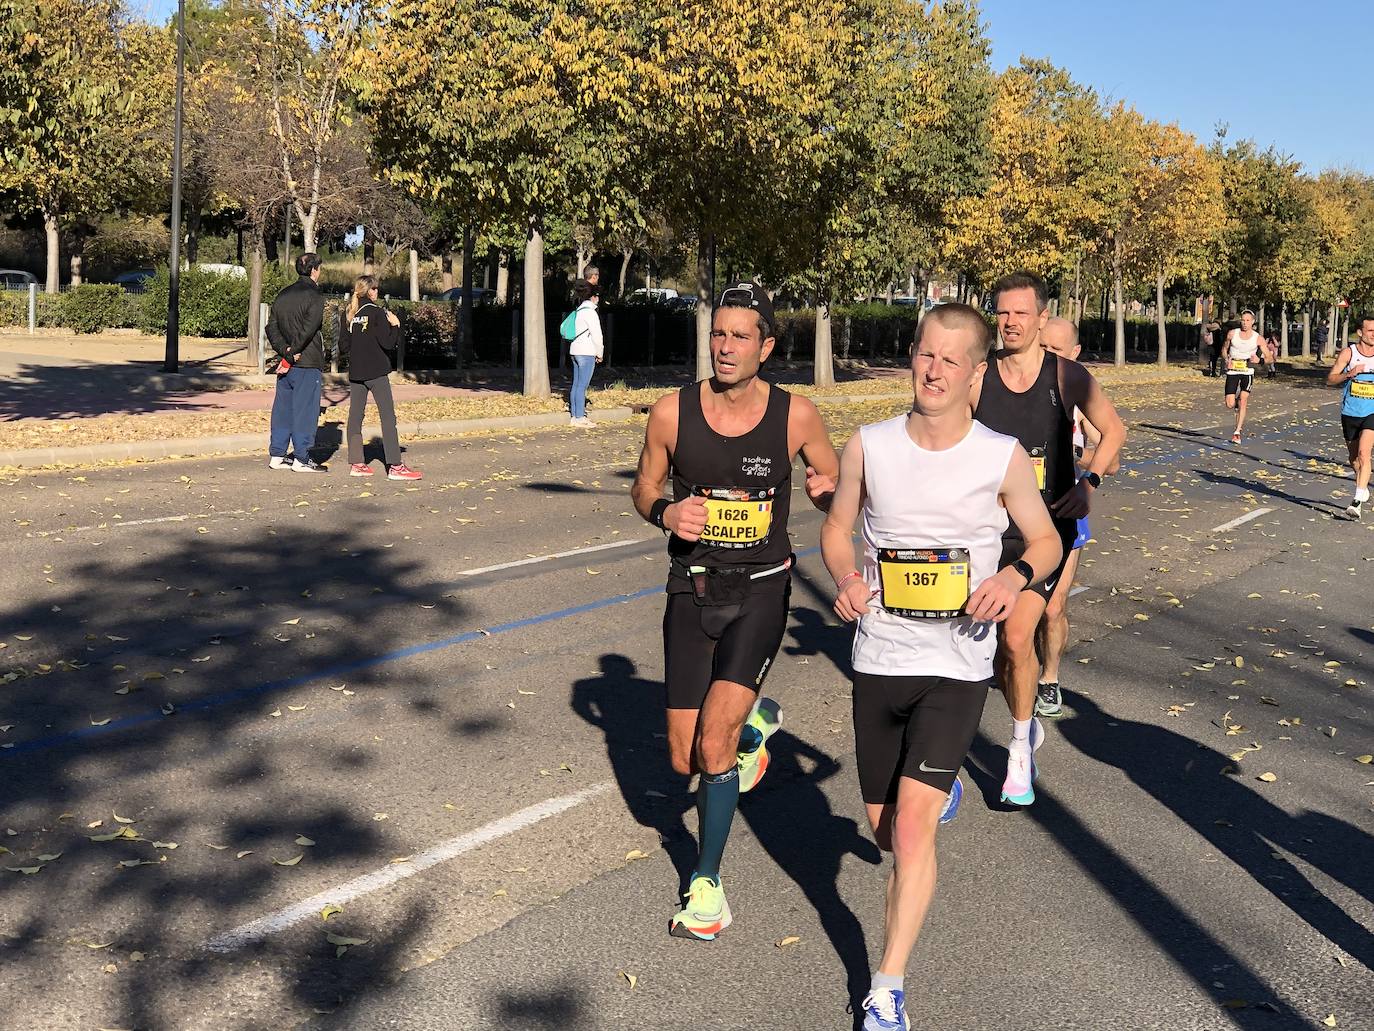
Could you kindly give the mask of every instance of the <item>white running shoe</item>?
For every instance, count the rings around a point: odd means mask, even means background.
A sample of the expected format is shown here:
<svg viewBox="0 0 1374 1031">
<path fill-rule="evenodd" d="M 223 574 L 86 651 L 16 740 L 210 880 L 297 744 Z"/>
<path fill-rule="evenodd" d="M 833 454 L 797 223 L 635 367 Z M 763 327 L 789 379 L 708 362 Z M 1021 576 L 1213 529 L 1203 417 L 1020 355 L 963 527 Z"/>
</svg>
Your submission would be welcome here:
<svg viewBox="0 0 1374 1031">
<path fill-rule="evenodd" d="M 271 456 L 269 460 L 269 468 L 275 470 L 290 470 L 292 467 L 292 460 L 286 456 Z"/>
<path fill-rule="evenodd" d="M 325 467 L 317 463 L 312 459 L 308 458 L 304 460 L 297 458 L 291 467 L 293 472 L 302 473 L 321 473 L 326 472 Z"/>
</svg>

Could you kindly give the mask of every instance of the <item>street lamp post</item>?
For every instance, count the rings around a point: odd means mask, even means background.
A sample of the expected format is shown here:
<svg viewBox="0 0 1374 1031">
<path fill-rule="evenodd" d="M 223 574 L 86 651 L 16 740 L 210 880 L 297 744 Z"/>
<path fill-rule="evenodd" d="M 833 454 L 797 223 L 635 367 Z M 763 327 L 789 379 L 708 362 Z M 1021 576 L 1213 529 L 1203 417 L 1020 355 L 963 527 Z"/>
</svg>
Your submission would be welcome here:
<svg viewBox="0 0 1374 1031">
<path fill-rule="evenodd" d="M 181 205 L 181 164 L 184 76 L 184 47 L 185 41 L 184 0 L 178 0 L 177 13 L 176 99 L 175 103 L 172 182 L 171 231 L 169 270 L 168 314 L 165 357 L 163 372 L 177 372 L 179 365 L 179 292 Z"/>
</svg>

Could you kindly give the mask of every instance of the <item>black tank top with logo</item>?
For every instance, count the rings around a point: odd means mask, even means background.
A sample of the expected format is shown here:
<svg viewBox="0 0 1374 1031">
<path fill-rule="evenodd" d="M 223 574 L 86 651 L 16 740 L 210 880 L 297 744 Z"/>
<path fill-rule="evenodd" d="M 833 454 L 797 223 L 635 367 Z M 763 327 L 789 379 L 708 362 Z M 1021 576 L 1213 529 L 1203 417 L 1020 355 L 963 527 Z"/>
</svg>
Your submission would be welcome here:
<svg viewBox="0 0 1374 1031">
<path fill-rule="evenodd" d="M 1060 396 L 1057 356 L 1045 352 L 1038 376 L 1029 389 L 1020 393 L 1010 390 L 1000 375 L 1000 361 L 994 353 L 984 376 L 975 418 L 990 429 L 1016 438 L 1026 450 L 1037 469 L 1037 480 L 1043 474 L 1042 497 L 1047 507 L 1073 487 L 1076 476 L 1073 446 L 1073 424 L 1070 411 L 1066 409 Z M 1054 518 L 1060 536 L 1075 534 L 1075 520 Z M 1022 535 L 1011 522 L 1005 536 L 1016 538 Z"/>
<path fill-rule="evenodd" d="M 788 529 L 792 472 L 788 438 L 789 393 L 770 384 L 766 410 L 756 426 L 740 436 L 725 437 L 710 427 L 702 410 L 701 391 L 708 388 L 698 382 L 679 391 L 678 430 L 671 466 L 675 500 L 682 500 L 695 492 L 706 496 L 710 522 L 702 540 L 692 543 L 670 534 L 669 554 L 672 559 L 668 588 L 670 593 L 690 589 L 686 567 L 767 569 L 787 563 L 792 551 Z M 766 581 L 787 582 L 787 576 L 766 577 Z"/>
</svg>

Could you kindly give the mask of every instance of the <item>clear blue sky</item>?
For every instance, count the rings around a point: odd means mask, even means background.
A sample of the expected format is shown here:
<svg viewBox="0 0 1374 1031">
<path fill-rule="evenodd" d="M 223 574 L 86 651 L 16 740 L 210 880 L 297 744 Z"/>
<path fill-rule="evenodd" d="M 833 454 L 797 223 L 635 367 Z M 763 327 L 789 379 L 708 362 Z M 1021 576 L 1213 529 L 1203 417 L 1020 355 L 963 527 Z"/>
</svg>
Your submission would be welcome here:
<svg viewBox="0 0 1374 1031">
<path fill-rule="evenodd" d="M 1369 50 L 1374 44 L 1374 4 L 1367 0 L 1143 0 L 983 0 L 983 14 L 993 46 L 993 67 L 1000 71 L 1024 55 L 1049 59 L 1110 99 L 1122 99 L 1152 119 L 1177 123 L 1207 143 L 1218 121 L 1229 124 L 1229 139 L 1250 138 L 1296 157 L 1314 171 L 1327 167 L 1351 167 L 1374 173 L 1374 145 L 1365 125 L 1374 87 Z M 160 22 L 176 9 L 176 0 L 131 0 L 131 7 Z"/>
<path fill-rule="evenodd" d="M 1350 167 L 1374 173 L 1374 145 L 1366 128 L 1374 87 L 1369 54 L 1374 28 L 1374 5 L 1367 0 L 1318 0 L 1302 3 L 1291 0 L 1168 0 L 982 0 L 983 15 L 993 47 L 993 66 L 998 72 L 1025 56 L 1048 59 L 1109 98 L 1123 100 L 1151 119 L 1176 123 L 1208 143 L 1218 122 L 1228 123 L 1228 140 L 1247 138 L 1291 155 L 1315 172 L 1327 167 Z"/>
</svg>

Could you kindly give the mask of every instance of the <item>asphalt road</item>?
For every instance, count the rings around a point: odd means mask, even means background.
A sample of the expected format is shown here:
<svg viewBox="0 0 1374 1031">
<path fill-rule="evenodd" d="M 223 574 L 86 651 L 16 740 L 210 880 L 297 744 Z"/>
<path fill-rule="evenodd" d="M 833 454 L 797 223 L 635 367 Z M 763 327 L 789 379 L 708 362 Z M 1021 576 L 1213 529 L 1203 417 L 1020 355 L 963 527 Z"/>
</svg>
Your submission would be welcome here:
<svg viewBox="0 0 1374 1031">
<path fill-rule="evenodd" d="M 428 474 L 420 485 L 305 475 L 269 472 L 263 460 L 225 459 L 15 478 L 0 493 L 6 591 L 0 623 L 0 867 L 0 894 L 0 1027 L 16 1029 L 438 1028 L 846 1028 L 881 944 L 882 866 L 865 826 L 852 761 L 845 630 L 835 625 L 816 545 L 819 518 L 803 506 L 792 527 L 800 556 L 790 630 L 766 689 L 785 706 L 769 777 L 741 806 L 723 872 L 736 923 L 716 944 L 688 943 L 665 934 L 696 822 L 685 784 L 666 768 L 661 704 L 662 539 L 632 514 L 627 491 L 642 429 L 632 426 L 417 443 L 407 459 Z M 1127 468 L 1102 491 L 1074 608 L 1075 641 L 1063 675 L 1070 711 L 1048 729 L 1035 806 L 1013 813 L 998 803 L 1008 715 L 994 695 L 967 767 L 964 811 L 940 837 L 941 886 L 906 982 L 916 1029 L 1374 1028 L 1374 767 L 1356 760 L 1372 751 L 1372 527 L 1336 519 L 1350 492 L 1332 393 L 1295 379 L 1257 389 L 1251 437 L 1232 447 L 1216 380 L 1135 395 Z"/>
</svg>

